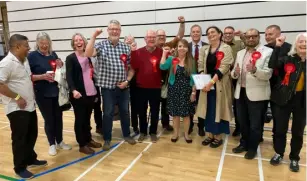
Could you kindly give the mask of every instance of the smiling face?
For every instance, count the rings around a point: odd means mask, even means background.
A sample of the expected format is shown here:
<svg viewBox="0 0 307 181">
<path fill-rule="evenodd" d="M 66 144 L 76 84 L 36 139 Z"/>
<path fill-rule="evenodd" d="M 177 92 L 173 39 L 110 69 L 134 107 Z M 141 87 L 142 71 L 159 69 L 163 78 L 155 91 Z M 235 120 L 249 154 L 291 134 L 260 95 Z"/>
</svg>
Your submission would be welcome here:
<svg viewBox="0 0 307 181">
<path fill-rule="evenodd" d="M 156 32 L 152 30 L 148 30 L 145 37 L 146 46 L 149 48 L 152 48 L 156 46 Z"/>
<path fill-rule="evenodd" d="M 295 49 L 296 47 L 297 54 L 302 55 L 306 55 L 306 37 L 304 35 L 300 35 L 296 42 Z"/>
<path fill-rule="evenodd" d="M 230 28 L 226 28 L 224 31 L 224 35 L 223 36 L 225 44 L 226 43 L 231 43 L 233 41 L 234 37 L 234 30 Z"/>
<path fill-rule="evenodd" d="M 207 30 L 207 34 L 209 42 L 219 41 L 221 37 L 221 33 L 218 32 L 217 29 L 213 28 L 211 28 Z"/>
<path fill-rule="evenodd" d="M 188 45 L 186 45 L 182 42 L 180 41 L 177 46 L 178 56 L 178 57 L 182 57 L 186 56 L 186 54 L 188 51 Z"/>
<path fill-rule="evenodd" d="M 84 51 L 85 49 L 85 43 L 83 39 L 80 35 L 76 35 L 75 37 L 74 35 L 74 41 L 73 39 L 74 43 L 74 46 L 73 46 L 76 51 Z"/>
<path fill-rule="evenodd" d="M 121 26 L 118 24 L 113 23 L 109 24 L 108 28 L 107 32 L 108 30 L 109 39 L 112 41 L 118 41 L 120 38 L 121 30 Z"/>
<path fill-rule="evenodd" d="M 195 27 L 191 28 L 191 32 L 190 35 L 194 43 L 195 42 L 199 42 L 201 38 L 202 32 L 201 33 L 201 28 L 198 26 L 193 26 Z"/>
<path fill-rule="evenodd" d="M 49 54 L 50 45 L 50 41 L 49 43 L 48 39 L 39 39 L 38 42 L 38 46 L 39 50 L 41 53 L 46 55 Z"/>
</svg>

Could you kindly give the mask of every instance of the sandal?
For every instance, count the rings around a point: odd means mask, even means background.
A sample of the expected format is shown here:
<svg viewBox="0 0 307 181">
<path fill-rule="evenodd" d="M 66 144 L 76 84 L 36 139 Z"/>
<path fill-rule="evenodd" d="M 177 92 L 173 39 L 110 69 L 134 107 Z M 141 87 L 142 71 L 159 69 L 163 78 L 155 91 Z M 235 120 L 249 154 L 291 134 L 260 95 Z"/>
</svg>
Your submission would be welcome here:
<svg viewBox="0 0 307 181">
<path fill-rule="evenodd" d="M 216 148 L 223 144 L 223 140 L 221 139 L 222 140 L 215 139 L 210 143 L 210 147 L 212 148 Z"/>
<path fill-rule="evenodd" d="M 202 143 L 202 145 L 206 146 L 209 145 L 213 140 L 214 142 L 214 138 L 207 137 Z"/>
</svg>

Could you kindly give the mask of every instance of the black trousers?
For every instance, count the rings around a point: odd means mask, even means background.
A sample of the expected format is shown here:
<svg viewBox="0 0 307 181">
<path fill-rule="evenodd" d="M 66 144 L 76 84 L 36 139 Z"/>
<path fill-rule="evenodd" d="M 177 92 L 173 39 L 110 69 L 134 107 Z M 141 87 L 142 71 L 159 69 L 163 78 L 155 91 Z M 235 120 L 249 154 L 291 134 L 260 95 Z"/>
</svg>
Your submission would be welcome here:
<svg viewBox="0 0 307 181">
<path fill-rule="evenodd" d="M 161 122 L 163 127 L 165 127 L 169 126 L 170 121 L 168 112 L 167 107 L 167 99 L 161 98 Z"/>
<path fill-rule="evenodd" d="M 96 97 L 97 96 L 85 96 L 78 99 L 71 98 L 71 102 L 72 106 L 73 106 L 75 118 L 74 130 L 75 130 L 76 139 L 80 147 L 86 146 L 92 139 L 91 132 L 91 127 L 90 123 L 91 115 L 94 105 L 94 101 Z"/>
<path fill-rule="evenodd" d="M 266 112 L 266 105 L 267 101 L 250 101 L 247 96 L 246 94 L 246 90 L 245 88 L 241 88 L 240 94 L 240 98 L 236 100 L 238 117 L 237 117 L 240 124 L 240 128 L 241 134 L 240 144 L 246 148 L 250 151 L 257 151 L 257 148 L 261 138 L 263 129 L 262 123 L 263 119 L 263 116 Z"/>
<path fill-rule="evenodd" d="M 59 106 L 58 97 L 45 97 L 37 96 L 36 98 L 36 102 L 41 112 L 44 119 L 44 126 L 46 134 L 48 139 L 49 145 L 55 145 L 55 143 L 61 144 L 60 143 L 62 142 L 63 138 L 63 120 L 62 111 Z"/>
<path fill-rule="evenodd" d="M 12 133 L 11 132 L 12 146 L 13 155 L 14 169 L 16 173 L 18 173 L 26 169 L 27 166 L 32 164 L 33 162 L 37 160 L 37 155 L 34 150 L 35 144 L 37 139 L 38 131 L 38 124 L 36 111 L 31 112 L 25 111 L 16 111 L 7 115 L 8 118 L 10 122 L 10 125 Z"/>
<path fill-rule="evenodd" d="M 284 106 L 275 105 L 272 109 L 275 123 L 274 144 L 274 148 L 275 152 L 283 156 L 285 151 L 287 134 L 290 116 L 292 112 L 293 115 L 291 131 L 292 135 L 291 142 L 291 151 L 289 156 L 290 160 L 295 160 L 299 161 L 300 159 L 299 155 L 303 144 L 303 137 L 304 131 L 306 124 L 306 100 L 304 96 L 306 93 L 305 91 L 301 91 L 296 93 L 292 99 Z"/>
<path fill-rule="evenodd" d="M 157 134 L 157 129 L 159 117 L 160 99 L 161 93 L 161 89 L 160 89 L 139 88 L 138 89 L 138 106 L 140 122 L 140 133 L 147 135 L 147 130 L 148 126 L 147 119 L 147 115 L 148 103 L 149 101 L 151 116 L 150 129 L 149 134 Z"/>
<path fill-rule="evenodd" d="M 96 85 L 97 94 L 97 98 L 95 99 L 99 99 L 94 103 L 94 117 L 96 125 L 96 129 L 99 129 L 102 133 L 102 124 L 103 120 L 102 113 L 101 104 L 102 100 L 100 91 L 100 87 L 97 87 Z"/>
<path fill-rule="evenodd" d="M 137 88 L 135 86 L 131 86 L 130 89 L 130 100 L 131 116 L 131 124 L 135 132 L 138 128 L 139 121 L 138 114 L 138 95 Z"/>
<path fill-rule="evenodd" d="M 200 118 L 198 118 L 198 128 L 204 130 L 204 119 Z M 192 130 L 194 126 L 194 121 L 193 123 L 194 115 L 190 115 L 190 128 L 188 129 Z M 197 104 L 198 104 L 200 92 L 200 90 L 197 90 L 196 93 L 196 100 Z"/>
</svg>

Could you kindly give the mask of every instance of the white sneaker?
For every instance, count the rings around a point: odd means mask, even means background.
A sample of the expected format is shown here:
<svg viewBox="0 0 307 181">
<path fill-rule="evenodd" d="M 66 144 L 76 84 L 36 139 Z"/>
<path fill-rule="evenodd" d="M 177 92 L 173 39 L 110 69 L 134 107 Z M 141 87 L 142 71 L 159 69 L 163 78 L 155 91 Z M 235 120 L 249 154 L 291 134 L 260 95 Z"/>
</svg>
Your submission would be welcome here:
<svg viewBox="0 0 307 181">
<path fill-rule="evenodd" d="M 51 156 L 55 156 L 57 154 L 56 147 L 55 145 L 51 145 L 49 148 L 49 155 Z"/>
<path fill-rule="evenodd" d="M 71 150 L 72 148 L 70 145 L 66 144 L 62 141 L 60 144 L 57 144 L 57 148 L 60 149 L 67 150 Z"/>
</svg>

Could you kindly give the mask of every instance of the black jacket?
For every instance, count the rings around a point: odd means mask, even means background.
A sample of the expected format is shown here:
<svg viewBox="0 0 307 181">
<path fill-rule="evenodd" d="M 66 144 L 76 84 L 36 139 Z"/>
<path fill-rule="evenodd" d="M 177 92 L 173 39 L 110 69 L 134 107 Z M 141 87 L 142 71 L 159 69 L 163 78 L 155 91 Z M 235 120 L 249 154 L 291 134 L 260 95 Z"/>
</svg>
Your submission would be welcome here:
<svg viewBox="0 0 307 181">
<path fill-rule="evenodd" d="M 284 42 L 282 46 L 280 48 L 279 52 L 278 57 L 274 56 L 271 56 L 270 61 L 275 61 L 271 59 L 275 58 L 273 59 L 275 59 L 279 57 L 280 58 L 287 56 L 287 55 L 291 48 L 291 44 L 290 44 L 286 42 Z M 283 71 L 283 67 L 279 68 L 274 69 L 274 71 L 271 78 L 270 77 L 270 82 L 271 88 L 277 83 L 277 79 L 279 72 L 282 72 Z M 266 44 L 265 46 L 273 49 L 274 51 L 275 45 L 272 45 Z"/>
<path fill-rule="evenodd" d="M 77 90 L 82 95 L 86 95 L 86 92 L 84 84 L 82 69 L 80 64 L 75 53 L 72 53 L 66 57 L 66 77 L 69 89 L 70 89 L 70 96 L 72 96 L 72 94 L 73 90 Z M 91 59 L 89 57 L 89 63 L 92 65 Z M 94 78 L 93 81 L 94 83 Z"/>
<path fill-rule="evenodd" d="M 276 103 L 276 104 L 281 106 L 286 105 L 291 98 L 296 94 L 296 88 L 297 84 L 302 72 L 304 72 L 304 80 L 306 80 L 306 62 L 302 62 L 300 57 L 296 54 L 293 56 L 289 56 L 279 57 L 280 53 L 282 49 L 281 47 L 275 47 L 270 60 L 269 63 L 269 68 L 275 69 L 279 70 L 278 74 L 276 77 L 276 84 L 272 87 L 271 88 L 271 100 Z M 284 66 L 288 63 L 292 63 L 296 66 L 295 72 L 294 72 L 290 74 L 289 83 L 287 86 L 282 84 L 283 78 L 284 80 L 285 75 Z M 305 91 L 306 89 L 306 85 L 304 82 L 304 86 L 303 90 Z M 306 100 L 304 99 L 301 103 L 305 104 Z"/>
</svg>

